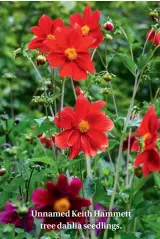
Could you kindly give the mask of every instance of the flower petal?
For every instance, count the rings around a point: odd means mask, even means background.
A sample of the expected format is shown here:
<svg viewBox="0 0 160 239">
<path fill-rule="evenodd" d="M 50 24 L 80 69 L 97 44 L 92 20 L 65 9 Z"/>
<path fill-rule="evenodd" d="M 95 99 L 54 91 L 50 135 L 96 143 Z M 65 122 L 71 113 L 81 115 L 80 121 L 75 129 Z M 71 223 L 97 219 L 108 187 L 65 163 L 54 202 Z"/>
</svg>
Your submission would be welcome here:
<svg viewBox="0 0 160 239">
<path fill-rule="evenodd" d="M 79 120 L 85 120 L 86 117 L 90 106 L 90 103 L 87 98 L 82 95 L 79 95 L 76 101 L 75 110 L 76 116 L 78 121 Z"/>
<path fill-rule="evenodd" d="M 69 24 L 73 27 L 76 23 L 80 25 L 78 26 L 83 26 L 83 20 L 81 14 L 77 13 L 73 14 L 72 14 L 69 19 Z"/>
<path fill-rule="evenodd" d="M 48 204 L 49 202 L 49 195 L 47 190 L 43 189 L 37 189 L 33 192 L 32 197 L 32 201 L 38 206 L 42 207 Z"/>
<path fill-rule="evenodd" d="M 67 129 L 69 130 L 66 130 L 62 132 L 57 135 L 55 135 L 55 145 L 58 147 L 63 149 L 64 148 L 68 148 L 69 146 L 67 142 L 67 139 L 69 135 L 70 135 L 73 130 L 71 129 Z"/>
</svg>

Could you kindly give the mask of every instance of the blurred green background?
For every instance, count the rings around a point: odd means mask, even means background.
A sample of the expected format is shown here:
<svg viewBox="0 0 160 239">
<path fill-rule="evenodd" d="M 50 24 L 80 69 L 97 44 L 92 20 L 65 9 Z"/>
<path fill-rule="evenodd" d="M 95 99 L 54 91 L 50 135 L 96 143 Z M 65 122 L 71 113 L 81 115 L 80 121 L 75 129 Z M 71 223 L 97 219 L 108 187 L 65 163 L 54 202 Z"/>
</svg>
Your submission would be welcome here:
<svg viewBox="0 0 160 239">
<path fill-rule="evenodd" d="M 23 56 L 15 59 L 14 56 L 13 51 L 20 47 L 27 47 L 28 42 L 33 38 L 30 28 L 32 26 L 37 25 L 38 20 L 43 13 L 49 16 L 53 19 L 61 17 L 67 26 L 70 14 L 77 12 L 82 13 L 84 8 L 87 4 L 91 4 L 94 10 L 98 9 L 102 11 L 101 21 L 102 25 L 110 16 L 115 26 L 115 31 L 112 33 L 113 41 L 107 41 L 107 53 L 108 55 L 116 51 L 124 53 L 129 52 L 128 44 L 122 34 L 114 34 L 120 25 L 121 26 L 127 29 L 129 27 L 135 32 L 136 38 L 133 50 L 136 57 L 141 53 L 145 40 L 146 34 L 151 27 L 151 25 L 156 23 L 149 17 L 149 12 L 159 7 L 159 2 L 121 2 L 103 2 L 99 1 L 95 2 L 77 2 L 71 1 L 67 2 L 63 1 L 51 2 L 13 2 L 1 2 L 0 5 L 0 60 L 0 112 L 1 114 L 5 112 L 11 115 L 11 109 L 14 116 L 34 110 L 34 106 L 30 105 L 33 95 L 39 95 L 42 93 L 40 89 L 41 85 L 38 77 L 30 62 Z M 115 56 L 109 67 L 109 72 L 117 76 L 112 80 L 119 112 L 125 113 L 131 96 L 134 79 L 131 73 L 125 67 L 121 59 Z M 160 64 L 156 63 L 149 73 L 149 76 L 141 85 L 136 99 L 139 106 L 143 101 L 150 101 L 150 97 L 151 93 L 154 95 L 159 83 L 158 80 L 160 73 L 158 69 Z M 93 85 L 90 89 L 90 94 L 94 99 L 103 98 L 102 94 L 100 94 L 100 89 L 107 87 L 107 83 L 103 81 L 100 85 Z M 49 68 L 46 66 L 38 67 L 49 88 L 50 86 L 50 77 Z M 65 92 L 65 104 L 74 104 L 74 99 L 69 83 Z M 97 72 L 104 70 L 103 66 L 97 53 L 96 52 L 94 59 Z M 110 94 L 107 98 L 109 109 L 114 112 L 114 108 Z M 99 52 L 104 60 L 104 44 L 103 43 L 99 50 Z M 36 61 L 36 52 L 31 52 L 30 54 L 34 62 Z M 155 48 L 148 42 L 147 49 L 151 47 Z M 8 73 L 13 74 L 13 77 L 8 76 Z M 149 84 L 151 87 L 151 92 L 149 90 Z"/>
</svg>

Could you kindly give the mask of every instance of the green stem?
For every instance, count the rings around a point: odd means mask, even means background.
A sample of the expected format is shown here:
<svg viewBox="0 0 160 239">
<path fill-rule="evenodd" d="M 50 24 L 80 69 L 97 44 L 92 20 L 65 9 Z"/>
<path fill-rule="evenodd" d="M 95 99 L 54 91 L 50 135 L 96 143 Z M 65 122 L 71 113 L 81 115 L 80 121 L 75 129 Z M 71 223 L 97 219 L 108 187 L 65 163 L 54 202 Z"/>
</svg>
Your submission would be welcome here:
<svg viewBox="0 0 160 239">
<path fill-rule="evenodd" d="M 116 114 L 117 119 L 118 117 L 118 112 L 116 102 L 114 93 L 113 88 L 111 82 L 109 82 L 111 90 L 113 101 Z"/>
<path fill-rule="evenodd" d="M 32 60 L 28 55 L 25 50 L 24 53 L 24 54 L 31 63 L 36 72 L 40 79 L 43 87 L 44 89 L 44 93 L 46 97 L 48 97 L 44 82 L 41 75 L 36 66 Z M 54 117 L 54 114 L 51 106 L 49 106 L 50 110 L 52 116 Z"/>
<path fill-rule="evenodd" d="M 74 83 L 71 77 L 71 83 L 73 91 L 74 96 L 76 101 L 77 98 L 77 95 L 75 90 Z"/>
<path fill-rule="evenodd" d="M 56 160 L 56 155 L 55 146 L 52 140 L 51 130 L 49 116 L 48 118 L 48 113 L 47 106 L 45 106 L 46 116 L 47 116 L 48 130 L 51 144 L 52 148 L 53 156 L 54 156 L 54 160 Z"/>
<path fill-rule="evenodd" d="M 26 193 L 26 204 L 28 202 L 29 196 L 29 189 L 32 176 L 33 175 L 34 167 L 33 167 L 31 171 L 31 172 L 27 186 Z"/>
<path fill-rule="evenodd" d="M 91 180 L 92 178 L 91 163 L 91 160 L 89 156 L 87 158 L 86 156 L 86 161 L 87 175 Z M 90 205 L 89 209 L 92 214 L 93 216 L 94 214 L 93 202 L 92 198 L 90 198 L 91 203 L 91 207 Z M 91 239 L 94 239 L 95 237 L 95 230 L 93 229 L 91 229 Z M 90 217 L 90 223 L 91 225 L 95 224 L 95 221 L 93 217 Z"/>
<path fill-rule="evenodd" d="M 61 105 L 60 110 L 64 109 L 63 108 L 64 100 L 64 93 L 66 80 L 65 78 L 62 83 L 62 90 L 61 101 Z"/>
</svg>

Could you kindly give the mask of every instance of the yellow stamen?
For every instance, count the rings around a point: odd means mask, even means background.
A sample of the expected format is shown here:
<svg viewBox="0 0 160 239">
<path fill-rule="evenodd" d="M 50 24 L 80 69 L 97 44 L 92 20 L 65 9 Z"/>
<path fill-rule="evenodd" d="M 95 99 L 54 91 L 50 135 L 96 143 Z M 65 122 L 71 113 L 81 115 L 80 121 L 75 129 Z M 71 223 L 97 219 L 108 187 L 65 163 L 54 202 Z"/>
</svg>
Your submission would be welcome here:
<svg viewBox="0 0 160 239">
<path fill-rule="evenodd" d="M 55 40 L 55 36 L 53 34 L 49 34 L 48 33 L 47 38 L 51 40 Z"/>
<path fill-rule="evenodd" d="M 66 198 L 62 198 L 56 201 L 55 202 L 53 208 L 53 209 L 58 212 L 67 212 L 69 210 L 71 205 L 68 199 Z"/>
<path fill-rule="evenodd" d="M 88 122 L 84 120 L 81 120 L 78 126 L 81 133 L 85 133 L 89 130 L 90 126 Z"/>
<path fill-rule="evenodd" d="M 151 134 L 150 133 L 146 133 L 142 138 L 143 138 L 142 145 L 143 150 L 145 147 L 145 140 L 149 137 L 150 137 Z"/>
<path fill-rule="evenodd" d="M 82 30 L 82 34 L 85 35 L 87 35 L 89 33 L 90 29 L 90 27 L 86 25 L 85 25 L 80 29 Z"/>
<path fill-rule="evenodd" d="M 64 53 L 66 57 L 70 60 L 75 60 L 77 57 L 77 53 L 75 48 L 67 48 Z"/>
</svg>

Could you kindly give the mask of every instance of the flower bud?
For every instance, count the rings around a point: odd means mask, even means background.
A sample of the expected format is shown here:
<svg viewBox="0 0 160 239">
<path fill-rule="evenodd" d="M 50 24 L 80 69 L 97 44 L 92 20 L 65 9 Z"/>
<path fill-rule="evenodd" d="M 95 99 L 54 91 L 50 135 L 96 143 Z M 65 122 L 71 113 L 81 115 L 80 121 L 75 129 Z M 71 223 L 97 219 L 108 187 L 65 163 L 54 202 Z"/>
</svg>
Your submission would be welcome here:
<svg viewBox="0 0 160 239">
<path fill-rule="evenodd" d="M 22 50 L 23 49 L 19 48 L 14 51 L 13 52 L 14 57 L 15 59 L 21 56 L 22 54 Z"/>
<path fill-rule="evenodd" d="M 113 31 L 114 30 L 114 26 L 112 22 L 106 22 L 106 24 L 105 22 L 103 26 L 105 30 L 109 31 Z"/>
<path fill-rule="evenodd" d="M 141 167 L 138 167 L 134 169 L 134 174 L 139 178 L 141 178 L 143 176 L 143 172 Z"/>
<path fill-rule="evenodd" d="M 156 20 L 157 19 L 159 15 L 157 11 L 151 11 L 149 14 L 149 16 L 153 19 L 151 20 Z"/>
<path fill-rule="evenodd" d="M 43 55 L 38 55 L 36 59 L 36 62 L 38 66 L 40 65 L 44 65 L 46 62 L 47 61 L 45 56 Z"/>
<path fill-rule="evenodd" d="M 41 97 L 38 101 L 39 104 L 43 105 L 45 102 L 46 101 L 42 98 Z"/>
<path fill-rule="evenodd" d="M 105 74 L 103 77 L 103 78 L 106 82 L 110 82 L 112 79 L 112 75 L 108 74 Z"/>
<path fill-rule="evenodd" d="M 30 126 L 30 127 L 33 131 L 35 128 L 35 126 Z"/>
<path fill-rule="evenodd" d="M 18 125 L 20 123 L 20 119 L 16 118 L 15 120 L 15 124 Z"/>
<path fill-rule="evenodd" d="M 113 40 L 113 38 L 110 34 L 106 34 L 105 36 L 106 40 Z"/>
<path fill-rule="evenodd" d="M 103 95 L 108 95 L 110 93 L 110 89 L 106 88 L 103 89 L 99 92 Z"/>
<path fill-rule="evenodd" d="M 6 169 L 5 168 L 1 168 L 0 171 L 0 176 L 4 176 L 6 173 Z"/>
<path fill-rule="evenodd" d="M 19 207 L 17 211 L 18 215 L 21 217 L 23 217 L 27 215 L 28 213 L 28 208 L 24 205 L 20 207 Z"/>
<path fill-rule="evenodd" d="M 26 135 L 25 138 L 26 141 L 31 141 L 31 137 L 28 135 Z"/>
</svg>

